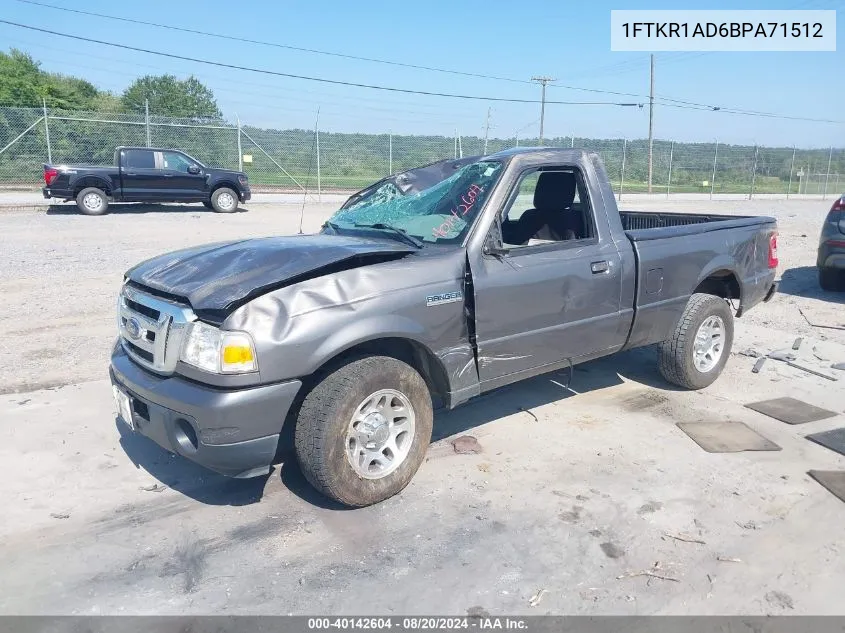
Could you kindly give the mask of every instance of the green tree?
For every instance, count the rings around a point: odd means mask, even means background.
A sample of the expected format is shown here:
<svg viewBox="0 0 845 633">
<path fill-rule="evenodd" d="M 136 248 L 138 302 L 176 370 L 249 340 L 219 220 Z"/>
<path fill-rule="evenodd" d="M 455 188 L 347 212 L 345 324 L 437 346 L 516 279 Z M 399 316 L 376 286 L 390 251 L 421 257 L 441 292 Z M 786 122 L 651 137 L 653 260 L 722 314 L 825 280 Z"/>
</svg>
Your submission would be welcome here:
<svg viewBox="0 0 845 633">
<path fill-rule="evenodd" d="M 46 72 L 40 68 L 40 64 L 29 55 L 16 49 L 10 49 L 9 53 L 0 52 L 0 104 L 21 107 L 37 107 L 42 105 L 42 99 L 46 101 L 48 107 L 67 110 L 92 109 L 100 93 L 93 84 L 82 79 Z"/>
<path fill-rule="evenodd" d="M 123 93 L 121 97 L 123 111 L 143 113 L 145 108 L 145 100 L 149 102 L 150 114 L 198 120 L 222 120 L 222 114 L 217 105 L 213 92 L 193 76 L 181 81 L 172 75 L 162 75 L 160 76 L 145 76 L 134 81 Z"/>
</svg>

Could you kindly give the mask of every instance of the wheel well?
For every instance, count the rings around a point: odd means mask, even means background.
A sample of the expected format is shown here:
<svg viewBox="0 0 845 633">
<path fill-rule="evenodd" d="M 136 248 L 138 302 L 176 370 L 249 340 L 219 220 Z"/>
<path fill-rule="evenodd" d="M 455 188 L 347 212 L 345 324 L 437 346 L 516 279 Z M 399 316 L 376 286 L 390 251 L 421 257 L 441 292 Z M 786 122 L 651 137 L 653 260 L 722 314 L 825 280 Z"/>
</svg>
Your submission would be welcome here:
<svg viewBox="0 0 845 633">
<path fill-rule="evenodd" d="M 209 197 L 213 195 L 215 191 L 221 188 L 228 188 L 233 190 L 240 199 L 240 191 L 237 186 L 233 183 L 226 181 L 222 181 L 224 182 L 219 182 L 214 185 L 209 193 Z"/>
<path fill-rule="evenodd" d="M 111 187 L 106 181 L 93 177 L 84 177 L 75 183 L 74 184 L 73 194 L 75 198 L 83 189 L 90 187 L 95 187 L 105 192 L 108 197 L 112 195 Z"/>
<path fill-rule="evenodd" d="M 706 278 L 700 282 L 692 293 L 704 293 L 714 295 L 726 299 L 741 300 L 741 289 L 736 275 L 731 270 L 720 270 L 712 273 Z"/>
<path fill-rule="evenodd" d="M 427 385 L 432 397 L 433 405 L 435 409 L 446 406 L 449 392 L 449 381 L 445 370 L 439 359 L 425 346 L 413 340 L 395 337 L 370 340 L 347 349 L 325 362 L 310 378 L 307 382 L 313 383 L 321 376 L 332 371 L 340 365 L 354 358 L 372 355 L 389 356 L 407 363 L 420 373 Z"/>
</svg>

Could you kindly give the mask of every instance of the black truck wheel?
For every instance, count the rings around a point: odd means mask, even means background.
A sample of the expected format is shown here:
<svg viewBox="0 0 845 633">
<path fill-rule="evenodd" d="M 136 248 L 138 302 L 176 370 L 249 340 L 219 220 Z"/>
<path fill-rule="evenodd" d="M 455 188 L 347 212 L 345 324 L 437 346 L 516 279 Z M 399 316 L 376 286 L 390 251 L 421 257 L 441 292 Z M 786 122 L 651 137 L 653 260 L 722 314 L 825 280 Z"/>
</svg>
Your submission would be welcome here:
<svg viewBox="0 0 845 633">
<path fill-rule="evenodd" d="M 694 390 L 701 389 L 710 385 L 719 377 L 730 354 L 734 333 L 733 317 L 730 307 L 724 299 L 709 294 L 697 293 L 691 296 L 684 311 L 679 320 L 671 337 L 659 344 L 659 369 L 664 378 L 675 385 Z"/>
<path fill-rule="evenodd" d="M 845 290 L 845 271 L 837 269 L 825 267 L 818 267 L 818 273 L 819 285 L 823 290 L 832 292 Z"/>
<path fill-rule="evenodd" d="M 316 489 L 330 498 L 350 507 L 363 507 L 386 500 L 406 487 L 422 463 L 432 435 L 433 416 L 431 396 L 424 380 L 410 365 L 391 357 L 370 356 L 343 365 L 322 378 L 304 399 L 297 419 L 294 436 L 295 449 L 303 474 Z"/>
<path fill-rule="evenodd" d="M 105 192 L 99 188 L 89 187 L 80 191 L 76 198 L 76 202 L 77 206 L 82 213 L 86 215 L 95 216 L 104 215 L 108 209 L 108 198 Z"/>
<path fill-rule="evenodd" d="M 213 192 L 211 198 L 211 203 L 212 207 L 216 212 L 223 213 L 230 213 L 236 211 L 239 201 L 238 194 L 232 189 L 225 187 L 221 187 Z"/>
</svg>

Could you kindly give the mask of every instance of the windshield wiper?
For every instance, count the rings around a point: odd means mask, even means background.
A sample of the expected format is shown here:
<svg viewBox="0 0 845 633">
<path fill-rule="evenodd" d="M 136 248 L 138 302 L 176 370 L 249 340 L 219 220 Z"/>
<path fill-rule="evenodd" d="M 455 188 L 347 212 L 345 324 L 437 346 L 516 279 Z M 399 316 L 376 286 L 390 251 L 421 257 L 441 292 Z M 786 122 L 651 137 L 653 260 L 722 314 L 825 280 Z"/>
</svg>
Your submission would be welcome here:
<svg viewBox="0 0 845 633">
<path fill-rule="evenodd" d="M 404 230 L 385 223 L 375 223 L 373 224 L 355 224 L 354 227 L 359 228 L 369 228 L 381 230 L 386 230 L 391 232 L 399 237 L 404 241 L 418 248 L 423 248 L 424 244 L 422 241 L 410 235 Z"/>
</svg>

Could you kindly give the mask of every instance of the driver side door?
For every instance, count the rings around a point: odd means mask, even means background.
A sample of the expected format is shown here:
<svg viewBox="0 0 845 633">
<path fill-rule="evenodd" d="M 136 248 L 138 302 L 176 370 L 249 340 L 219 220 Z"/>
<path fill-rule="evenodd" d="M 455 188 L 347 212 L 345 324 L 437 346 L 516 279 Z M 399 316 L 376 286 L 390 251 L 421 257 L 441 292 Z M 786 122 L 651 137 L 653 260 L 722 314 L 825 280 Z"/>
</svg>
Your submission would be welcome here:
<svg viewBox="0 0 845 633">
<path fill-rule="evenodd" d="M 199 168 L 195 163 L 179 152 L 165 151 L 159 153 L 161 170 L 164 177 L 164 185 L 174 200 L 193 200 L 205 198 L 206 185 L 205 176 L 200 168 L 196 174 L 190 173 L 189 169 L 193 166 Z"/>
<path fill-rule="evenodd" d="M 563 170 L 574 173 L 577 183 L 576 206 L 569 200 L 561 203 L 561 208 L 577 208 L 584 214 L 585 230 L 575 240 L 532 240 L 523 245 L 505 244 L 507 251 L 496 255 L 484 254 L 472 269 L 479 375 L 483 391 L 564 365 L 573 360 L 599 355 L 611 348 L 621 349 L 626 337 L 625 320 L 620 312 L 622 276 L 620 254 L 610 235 L 606 218 L 595 214 L 583 177 L 575 166 L 563 165 L 542 170 Z M 515 223 L 535 197 L 539 170 L 523 172 L 500 216 L 504 233 L 507 223 Z"/>
</svg>

